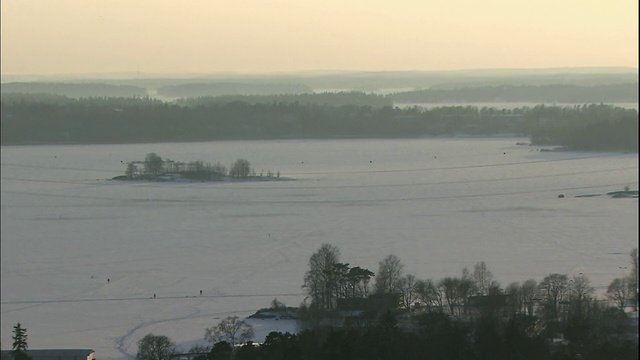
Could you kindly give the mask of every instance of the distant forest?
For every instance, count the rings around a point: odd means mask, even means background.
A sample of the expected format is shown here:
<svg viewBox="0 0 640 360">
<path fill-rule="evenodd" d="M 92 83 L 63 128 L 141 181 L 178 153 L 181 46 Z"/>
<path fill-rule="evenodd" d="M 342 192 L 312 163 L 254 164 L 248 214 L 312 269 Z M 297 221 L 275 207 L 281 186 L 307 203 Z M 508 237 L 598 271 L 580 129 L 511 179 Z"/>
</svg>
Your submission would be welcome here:
<svg viewBox="0 0 640 360">
<path fill-rule="evenodd" d="M 157 89 L 158 95 L 183 98 L 207 96 L 216 96 L 232 94 L 253 95 L 292 94 L 311 93 L 313 90 L 309 87 L 301 84 L 289 83 L 274 84 L 270 83 L 259 84 L 253 83 L 239 83 L 217 82 L 215 83 L 195 83 L 163 86 Z"/>
<path fill-rule="evenodd" d="M 527 85 L 510 85 L 490 86 L 468 87 L 448 89 L 428 89 L 396 93 L 387 96 L 397 103 L 430 103 L 453 102 L 518 102 L 522 101 L 538 103 L 569 103 L 638 102 L 638 83 L 625 83 L 621 84 L 590 86 L 566 85 L 543 85 L 539 86 Z"/>
<path fill-rule="evenodd" d="M 297 94 L 257 95 L 233 95 L 211 96 L 181 99 L 176 101 L 177 104 L 191 107 L 198 106 L 208 106 L 214 104 L 220 104 L 234 102 L 238 101 L 250 104 L 294 103 L 310 105 L 337 106 L 366 106 L 377 107 L 392 106 L 393 103 L 391 99 L 382 95 L 368 94 L 361 92 L 352 91 L 350 92 L 326 92 L 315 94 L 309 93 Z"/>
<path fill-rule="evenodd" d="M 121 85 L 98 83 L 85 83 L 31 82 L 15 82 L 11 83 L 3 83 L 1 90 L 3 94 L 8 93 L 47 94 L 67 96 L 73 98 L 78 98 L 91 96 L 96 97 L 143 97 L 148 96 L 147 89 L 138 86 L 128 85 Z"/>
<path fill-rule="evenodd" d="M 307 98 L 293 99 L 266 97 L 264 102 L 232 100 L 221 102 L 215 98 L 189 100 L 179 104 L 148 98 L 102 97 L 73 99 L 66 96 L 22 94 L 1 94 L 1 141 L 3 145 L 28 144 L 163 142 L 260 139 L 355 138 L 409 138 L 433 136 L 449 136 L 463 134 L 482 136 L 505 135 L 530 136 L 532 144 L 558 145 L 577 150 L 595 150 L 638 151 L 638 114 L 636 110 L 596 104 L 569 107 L 547 106 L 542 105 L 513 109 L 480 108 L 471 106 L 441 107 L 427 110 L 416 107 L 402 109 L 386 105 L 333 105 L 326 101 L 327 94 L 311 95 Z M 344 97 L 362 100 L 367 98 L 374 104 L 380 103 L 380 96 L 357 93 L 345 93 Z"/>
<path fill-rule="evenodd" d="M 527 84 L 513 85 L 501 84 L 497 85 L 477 84 L 437 84 L 429 86 L 423 84 L 424 89 L 397 92 L 386 95 L 377 95 L 376 103 L 371 103 L 372 96 L 363 102 L 352 94 L 373 95 L 378 89 L 374 86 L 361 85 L 352 87 L 360 91 L 346 90 L 319 91 L 306 84 L 291 82 L 276 83 L 266 82 L 197 82 L 178 84 L 148 84 L 144 87 L 133 85 L 97 83 L 14 82 L 2 84 L 1 94 L 15 93 L 60 95 L 75 98 L 98 97 L 148 97 L 155 91 L 159 97 L 177 99 L 190 104 L 215 101 L 224 102 L 239 100 L 251 103 L 262 103 L 274 101 L 295 101 L 337 105 L 366 105 L 381 106 L 406 103 L 499 102 L 564 103 L 607 103 L 638 102 L 638 82 L 587 85 L 581 84 Z M 323 92 L 325 99 L 319 98 L 315 92 Z"/>
</svg>

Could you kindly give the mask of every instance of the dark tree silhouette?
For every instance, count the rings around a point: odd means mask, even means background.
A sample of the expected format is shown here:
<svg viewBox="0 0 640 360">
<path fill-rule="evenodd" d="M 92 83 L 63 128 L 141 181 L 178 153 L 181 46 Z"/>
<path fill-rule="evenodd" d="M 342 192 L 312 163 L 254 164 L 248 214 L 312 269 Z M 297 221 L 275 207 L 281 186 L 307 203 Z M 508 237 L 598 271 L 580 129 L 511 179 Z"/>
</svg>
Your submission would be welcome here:
<svg viewBox="0 0 640 360">
<path fill-rule="evenodd" d="M 233 177 L 247 177 L 251 174 L 252 170 L 249 161 L 245 159 L 237 159 L 235 163 L 231 166 L 229 171 L 229 175 Z"/>
<path fill-rule="evenodd" d="M 163 172 L 164 162 L 162 158 L 155 153 L 148 153 L 144 161 L 144 171 L 146 175 L 154 176 L 159 175 Z"/>
<path fill-rule="evenodd" d="M 26 328 L 23 328 L 19 322 L 13 328 L 13 337 L 12 335 L 13 343 L 12 347 L 13 351 L 13 356 L 14 360 L 30 360 L 31 358 L 27 355 L 26 350 L 28 349 Z"/>
<path fill-rule="evenodd" d="M 376 278 L 375 289 L 375 293 L 387 293 L 391 294 L 396 293 L 402 293 L 402 278 L 404 266 L 396 255 L 390 254 L 379 263 L 379 267 Z"/>
<path fill-rule="evenodd" d="M 204 338 L 211 343 L 215 344 L 223 341 L 229 343 L 234 349 L 236 345 L 245 343 L 253 339 L 254 333 L 253 327 L 249 324 L 241 320 L 236 316 L 229 316 L 221 321 L 218 325 L 205 329 L 205 334 Z"/>
<path fill-rule="evenodd" d="M 174 342 L 170 340 L 167 336 L 161 335 L 148 334 L 138 341 L 138 351 L 136 355 L 136 360 L 169 360 L 176 351 L 176 346 Z"/>
<path fill-rule="evenodd" d="M 329 310 L 335 308 L 334 285 L 332 282 L 331 275 L 336 264 L 338 264 L 340 253 L 339 249 L 335 246 L 330 244 L 323 244 L 311 257 L 309 261 L 309 269 L 305 274 L 303 286 L 311 298 L 311 307 L 315 310 Z"/>
<path fill-rule="evenodd" d="M 227 341 L 221 341 L 214 344 L 210 351 L 208 355 L 208 360 L 228 360 L 232 359 L 233 353 L 233 348 Z"/>
</svg>

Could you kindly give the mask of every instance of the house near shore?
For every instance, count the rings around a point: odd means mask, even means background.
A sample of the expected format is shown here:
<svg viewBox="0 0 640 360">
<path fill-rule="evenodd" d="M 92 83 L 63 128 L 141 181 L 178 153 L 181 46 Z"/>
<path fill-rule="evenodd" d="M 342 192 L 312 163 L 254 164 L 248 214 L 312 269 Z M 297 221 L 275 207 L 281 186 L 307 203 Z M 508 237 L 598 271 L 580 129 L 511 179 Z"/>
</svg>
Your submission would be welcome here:
<svg viewBox="0 0 640 360">
<path fill-rule="evenodd" d="M 94 360 L 94 350 L 90 349 L 29 349 L 24 352 L 33 360 Z M 14 360 L 13 350 L 2 350 L 0 355 L 2 360 Z"/>
</svg>

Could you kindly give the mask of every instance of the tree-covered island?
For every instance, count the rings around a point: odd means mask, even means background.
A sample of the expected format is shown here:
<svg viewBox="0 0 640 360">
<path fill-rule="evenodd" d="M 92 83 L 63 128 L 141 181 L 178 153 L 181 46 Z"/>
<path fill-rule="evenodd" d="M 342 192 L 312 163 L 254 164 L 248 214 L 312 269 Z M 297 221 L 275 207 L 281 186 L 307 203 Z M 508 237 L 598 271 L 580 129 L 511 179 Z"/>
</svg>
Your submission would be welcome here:
<svg viewBox="0 0 640 360">
<path fill-rule="evenodd" d="M 269 171 L 257 173 L 251 166 L 249 161 L 245 159 L 237 159 L 228 169 L 219 162 L 212 164 L 199 160 L 187 162 L 175 161 L 168 159 L 164 159 L 155 153 L 148 153 L 143 161 L 134 161 L 127 163 L 124 175 L 114 177 L 113 180 L 124 180 L 169 181 L 178 180 L 203 181 L 248 180 L 258 181 L 275 180 L 285 180 L 285 178 L 281 178 L 279 171 L 275 172 Z"/>
<path fill-rule="evenodd" d="M 241 99 L 206 97 L 172 103 L 150 98 L 90 98 L 72 99 L 64 96 L 31 94 L 1 94 L 1 145 L 181 142 L 198 141 L 287 139 L 386 138 L 407 138 L 466 135 L 477 136 L 512 136 L 529 137 L 532 145 L 554 145 L 577 151 L 638 151 L 638 110 L 603 104 L 589 104 L 569 106 L 556 106 L 540 105 L 510 109 L 468 106 L 446 106 L 427 109 L 415 106 L 404 108 L 390 106 L 385 98 L 375 94 L 351 93 L 284 96 L 278 98 L 257 96 Z"/>
</svg>

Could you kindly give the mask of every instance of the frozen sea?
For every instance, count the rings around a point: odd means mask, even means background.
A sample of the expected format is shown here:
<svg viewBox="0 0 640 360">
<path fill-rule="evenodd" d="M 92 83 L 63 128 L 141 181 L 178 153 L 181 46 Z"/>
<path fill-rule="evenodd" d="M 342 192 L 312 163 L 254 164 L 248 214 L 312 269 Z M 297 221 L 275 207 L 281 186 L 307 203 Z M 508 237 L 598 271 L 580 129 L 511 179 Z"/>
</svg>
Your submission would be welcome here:
<svg viewBox="0 0 640 360">
<path fill-rule="evenodd" d="M 341 251 L 341 261 L 377 271 L 378 262 L 390 253 L 399 256 L 406 271 L 418 278 L 438 280 L 446 276 L 459 276 L 463 268 L 484 260 L 502 286 L 555 273 L 588 275 L 601 296 L 612 279 L 628 274 L 629 255 L 638 242 L 638 198 L 615 199 L 607 196 L 575 197 L 638 187 L 638 154 L 582 152 L 545 152 L 538 147 L 515 145 L 528 139 L 512 138 L 409 139 L 405 140 L 337 140 L 245 141 L 116 145 L 5 146 L 1 147 L 1 348 L 11 348 L 11 327 L 20 321 L 28 330 L 30 348 L 93 348 L 98 359 L 127 359 L 135 356 L 137 340 L 149 333 L 167 335 L 185 349 L 194 344 L 204 344 L 204 330 L 230 315 L 245 317 L 277 298 L 289 306 L 298 306 L 305 298 L 301 288 L 309 257 L 324 243 L 335 244 Z M 171 160 L 217 162 L 228 165 L 238 158 L 247 158 L 257 172 L 270 170 L 296 180 L 267 182 L 165 183 L 109 181 L 124 172 L 127 161 L 142 160 L 150 151 Z M 295 331 L 294 322 L 256 322 L 258 342 L 272 329 Z"/>
</svg>

